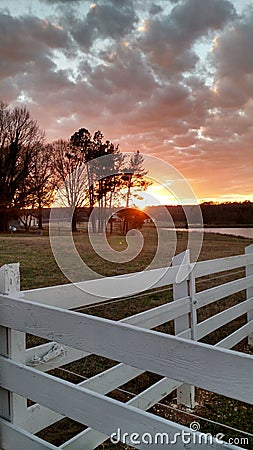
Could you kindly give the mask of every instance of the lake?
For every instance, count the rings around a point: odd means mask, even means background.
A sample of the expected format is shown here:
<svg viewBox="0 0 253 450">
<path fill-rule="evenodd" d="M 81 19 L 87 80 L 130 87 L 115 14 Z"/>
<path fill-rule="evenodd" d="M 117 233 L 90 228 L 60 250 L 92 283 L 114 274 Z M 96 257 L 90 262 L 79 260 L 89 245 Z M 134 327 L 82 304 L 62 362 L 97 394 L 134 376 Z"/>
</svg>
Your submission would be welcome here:
<svg viewBox="0 0 253 450">
<path fill-rule="evenodd" d="M 219 228 L 215 227 L 217 228 L 204 228 L 204 232 L 207 233 L 211 233 L 226 234 L 235 236 L 239 236 L 247 238 L 253 239 L 253 228 Z M 196 228 L 191 228 L 190 231 L 198 231 L 196 232 L 202 231 L 202 229 Z M 177 231 L 189 231 L 188 229 L 184 228 L 178 228 Z"/>
<path fill-rule="evenodd" d="M 205 228 L 205 232 L 210 232 L 222 234 L 229 234 L 235 236 L 241 236 L 247 238 L 253 239 L 253 228 Z"/>
</svg>

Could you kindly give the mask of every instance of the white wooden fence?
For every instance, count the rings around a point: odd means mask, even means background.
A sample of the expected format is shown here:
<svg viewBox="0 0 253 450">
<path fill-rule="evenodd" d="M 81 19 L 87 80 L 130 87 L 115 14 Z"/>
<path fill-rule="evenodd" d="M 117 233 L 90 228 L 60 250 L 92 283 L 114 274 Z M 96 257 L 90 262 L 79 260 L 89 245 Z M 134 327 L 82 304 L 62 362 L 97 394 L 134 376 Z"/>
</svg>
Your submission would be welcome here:
<svg viewBox="0 0 253 450">
<path fill-rule="evenodd" d="M 19 264 L 4 265 L 0 270 L 0 429 L 1 433 L 0 448 L 4 450 L 39 450 L 59 448 L 69 450 L 94 449 L 118 429 L 129 435 L 137 432 L 141 436 L 148 432 L 152 437 L 164 433 L 172 440 L 176 432 L 179 440 L 172 446 L 178 450 L 183 448 L 182 432 L 190 432 L 195 441 L 187 446 L 188 450 L 203 447 L 195 443 L 199 434 L 183 426 L 152 414 L 146 411 L 177 388 L 177 402 L 193 409 L 195 404 L 194 395 L 195 386 L 253 405 L 253 356 L 229 350 L 246 337 L 253 344 L 253 245 L 246 248 L 245 255 L 200 262 L 193 266 L 187 279 L 179 284 L 175 282 L 178 271 L 185 267 L 189 273 L 190 260 L 188 251 L 175 257 L 171 268 L 160 269 L 134 274 L 131 283 L 127 277 L 114 277 L 79 283 L 82 290 L 72 284 L 19 292 Z M 119 322 L 67 310 L 106 301 L 116 291 L 115 297 L 121 297 L 141 291 L 143 279 L 154 280 L 153 287 L 173 285 L 173 295 L 174 301 L 124 319 Z M 46 373 L 53 369 L 91 354 L 101 355 L 120 363 L 113 367 L 76 385 Z M 85 430 L 60 446 L 56 447 L 38 438 L 35 433 L 58 421 L 65 416 L 88 426 Z M 162 375 L 162 379 L 126 403 L 121 403 L 105 395 L 146 371 Z M 196 293 L 195 280 L 201 277 L 230 270 L 243 267 L 247 270 L 242 278 Z M 245 289 L 247 294 L 245 300 L 203 321 L 198 323 L 197 310 Z M 246 313 L 247 323 L 214 346 L 197 342 L 205 336 Z M 45 344 L 26 349 L 25 332 L 50 340 Z M 174 321 L 176 336 L 156 332 L 151 329 L 170 321 Z M 209 439 L 205 449 L 227 448 L 235 450 L 239 447 Z M 133 448 L 147 448 L 144 442 L 134 444 L 130 441 Z M 152 448 L 165 448 L 161 442 L 149 445 Z M 91 286 L 95 289 L 98 295 L 85 293 Z M 37 403 L 27 407 L 27 397 Z"/>
</svg>

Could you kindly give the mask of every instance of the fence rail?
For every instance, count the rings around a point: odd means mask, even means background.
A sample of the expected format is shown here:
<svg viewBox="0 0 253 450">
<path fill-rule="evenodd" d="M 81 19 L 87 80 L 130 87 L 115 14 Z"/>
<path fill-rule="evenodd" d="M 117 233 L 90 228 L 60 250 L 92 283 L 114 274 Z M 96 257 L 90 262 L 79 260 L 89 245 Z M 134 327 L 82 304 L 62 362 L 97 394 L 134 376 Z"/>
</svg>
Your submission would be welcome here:
<svg viewBox="0 0 253 450">
<path fill-rule="evenodd" d="M 183 448 L 182 432 L 190 432 L 195 439 L 187 448 L 192 449 L 201 448 L 201 434 L 193 432 L 188 428 L 145 411 L 177 389 L 177 402 L 193 409 L 195 405 L 195 386 L 253 405 L 252 375 L 253 371 L 253 356 L 230 349 L 247 337 L 251 345 L 253 340 L 253 246 L 249 246 L 243 255 L 190 264 L 189 251 L 175 257 L 172 267 L 131 274 L 130 282 L 126 275 L 78 283 L 77 287 L 72 284 L 19 292 L 19 268 L 17 264 L 3 266 L 0 270 L 0 353 L 1 376 L 0 381 L 0 429 L 1 433 L 0 448 L 4 450 L 16 450 L 17 440 L 20 450 L 64 449 L 75 450 L 95 448 L 119 428 L 130 435 L 137 432 L 140 436 L 148 433 L 152 436 L 166 434 L 171 441 L 177 432 L 178 440 L 173 446 L 177 449 Z M 108 299 L 125 297 L 142 292 L 143 281 L 147 285 L 148 279 L 153 288 L 173 285 L 173 301 L 119 321 L 115 321 L 68 310 L 85 305 L 103 304 Z M 111 368 L 76 385 L 47 373 L 48 371 L 85 357 L 91 354 L 99 355 L 119 362 Z M 41 439 L 34 434 L 66 416 L 89 427 L 57 448 Z M 124 404 L 105 396 L 146 371 L 159 374 L 163 378 Z M 195 280 L 211 274 L 237 269 L 245 268 L 244 277 L 196 293 Z M 246 291 L 246 299 L 199 322 L 198 317 L 199 310 L 240 291 Z M 246 314 L 248 322 L 213 346 L 197 342 L 224 325 Z M 27 349 L 25 343 L 25 333 L 48 339 L 47 343 Z M 210 449 L 223 448 L 240 449 L 228 443 L 222 443 L 210 437 L 204 448 Z M 175 336 L 151 330 L 170 321 L 174 322 Z M 134 448 L 147 448 L 144 442 L 134 444 L 130 442 Z M 27 397 L 37 403 L 27 408 Z M 153 448 L 164 448 L 161 442 Z M 200 444 L 195 442 L 200 437 Z"/>
</svg>

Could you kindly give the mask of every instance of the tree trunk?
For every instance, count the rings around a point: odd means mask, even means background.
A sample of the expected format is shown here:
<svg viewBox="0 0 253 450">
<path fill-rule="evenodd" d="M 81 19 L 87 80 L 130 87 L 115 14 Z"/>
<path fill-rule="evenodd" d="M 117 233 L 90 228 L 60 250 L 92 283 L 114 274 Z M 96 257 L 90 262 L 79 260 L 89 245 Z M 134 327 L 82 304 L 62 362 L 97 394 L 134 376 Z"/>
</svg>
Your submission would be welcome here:
<svg viewBox="0 0 253 450">
<path fill-rule="evenodd" d="M 129 206 L 130 197 L 131 191 L 132 175 L 133 174 L 129 174 L 128 177 L 129 177 L 128 179 L 127 192 L 126 199 L 126 203 L 125 207 L 128 208 Z"/>
<path fill-rule="evenodd" d="M 113 232 L 113 219 L 112 216 L 109 222 L 110 224 L 110 234 L 114 233 Z"/>
<path fill-rule="evenodd" d="M 7 208 L 1 208 L 0 211 L 0 232 L 8 232 L 9 230 L 9 216 Z"/>
<path fill-rule="evenodd" d="M 43 229 L 42 214 L 43 213 L 39 213 L 38 220 L 38 229 L 41 230 Z"/>
<path fill-rule="evenodd" d="M 92 216 L 91 221 L 92 233 L 96 233 L 96 215 L 94 214 L 91 216 L 92 213 L 94 209 L 94 206 L 91 206 L 90 208 L 89 219 L 90 222 L 90 216 L 91 218 Z"/>
<path fill-rule="evenodd" d="M 128 219 L 126 216 L 123 220 L 123 234 L 125 237 L 128 231 Z"/>
<path fill-rule="evenodd" d="M 76 232 L 77 230 L 77 216 L 76 218 L 77 214 L 76 209 L 74 209 L 72 220 L 72 232 Z"/>
<path fill-rule="evenodd" d="M 43 229 L 43 224 L 42 209 L 41 203 L 39 200 L 39 204 L 38 207 L 39 205 L 38 211 L 39 209 L 38 216 L 38 229 L 41 230 Z"/>
<path fill-rule="evenodd" d="M 126 203 L 125 207 L 127 208 L 129 207 L 130 193 L 131 190 L 130 183 L 129 183 L 127 191 Z"/>
</svg>

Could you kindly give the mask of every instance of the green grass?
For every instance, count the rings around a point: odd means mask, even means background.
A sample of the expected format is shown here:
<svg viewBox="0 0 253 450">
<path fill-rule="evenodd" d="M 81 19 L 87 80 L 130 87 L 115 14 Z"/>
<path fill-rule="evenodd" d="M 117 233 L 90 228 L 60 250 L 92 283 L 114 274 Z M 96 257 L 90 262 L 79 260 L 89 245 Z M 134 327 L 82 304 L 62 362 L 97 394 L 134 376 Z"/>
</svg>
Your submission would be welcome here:
<svg viewBox="0 0 253 450">
<path fill-rule="evenodd" d="M 0 235 L 0 265 L 16 262 L 20 262 L 21 274 L 21 289 L 29 289 L 66 283 L 68 282 L 55 262 L 51 249 L 49 239 L 47 235 L 41 236 L 34 234 L 18 233 L 14 235 Z M 145 269 L 152 260 L 154 256 L 157 246 L 157 238 L 153 228 L 144 228 L 143 234 L 145 238 L 145 242 L 143 250 L 139 256 L 129 263 L 123 264 L 119 264 L 111 263 L 97 256 L 89 242 L 87 234 L 83 232 L 75 234 L 74 238 L 77 249 L 86 264 L 101 275 L 108 276 L 137 271 Z M 244 248 L 252 242 L 252 240 L 224 235 L 206 234 L 204 240 L 199 259 L 203 260 L 224 257 L 239 254 L 244 252 Z M 109 236 L 109 241 L 112 247 L 119 251 L 126 248 L 125 238 L 121 236 L 118 235 L 114 236 Z M 187 248 L 187 233 L 180 233 L 177 245 L 177 253 L 179 253 Z"/>
<path fill-rule="evenodd" d="M 33 234 L 18 233 L 14 235 L 0 235 L 0 265 L 7 263 L 20 262 L 21 272 L 21 289 L 28 289 L 60 284 L 68 282 L 54 260 L 47 234 L 40 236 Z M 223 423 L 235 428 L 251 433 L 253 407 L 197 388 L 197 400 L 199 404 L 196 408 L 195 413 L 204 418 Z M 87 234 L 83 232 L 76 234 L 74 238 L 76 246 L 85 263 L 94 270 L 105 276 L 143 270 L 153 259 L 157 244 L 157 237 L 152 228 L 144 228 L 145 245 L 140 255 L 128 264 L 115 264 L 105 261 L 96 255 L 89 242 Z M 117 320 L 160 305 L 172 300 L 172 294 L 171 290 L 154 293 L 154 292 L 118 302 L 89 308 L 84 308 L 82 312 Z M 204 260 L 225 257 L 243 253 L 246 246 L 252 243 L 252 240 L 224 235 L 206 234 L 199 259 Z M 76 375 L 69 375 L 57 369 L 52 374 L 76 383 L 82 381 L 83 377 L 90 377 L 114 365 L 114 361 L 92 355 L 64 367 Z M 65 419 L 38 434 L 56 445 L 60 444 L 81 430 L 85 427 L 69 419 Z M 189 426 L 193 419 L 183 407 L 180 412 L 175 410 L 175 392 L 162 401 L 163 406 L 152 407 L 152 412 L 167 418 Z M 199 311 L 199 321 L 201 321 L 214 314 L 245 299 L 245 292 L 231 296 Z M 146 373 L 122 387 L 131 393 L 139 393 L 160 378 L 156 375 Z M 245 323 L 246 317 L 242 317 L 206 337 L 203 341 L 213 345 Z M 213 275 L 198 280 L 196 289 L 201 290 L 238 278 L 241 274 L 231 276 L 231 272 L 224 272 L 221 279 L 213 280 Z M 239 433 L 230 431 L 199 419 L 201 426 L 201 431 L 214 434 L 223 432 L 226 437 L 240 437 Z M 109 241 L 112 247 L 119 251 L 127 247 L 123 236 L 109 236 Z M 177 244 L 177 254 L 187 248 L 187 233 L 180 233 Z M 131 398 L 119 390 L 115 390 L 109 395 L 124 402 Z M 173 323 L 169 322 L 156 330 L 167 333 L 173 333 Z M 237 350 L 252 353 L 245 341 L 236 346 Z M 41 341 L 32 336 L 28 336 L 28 346 L 35 345 Z M 117 448 L 108 443 L 104 443 L 100 449 Z M 127 446 L 116 445 L 120 450 Z M 248 448 L 253 448 L 252 440 Z"/>
</svg>

